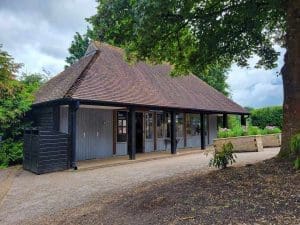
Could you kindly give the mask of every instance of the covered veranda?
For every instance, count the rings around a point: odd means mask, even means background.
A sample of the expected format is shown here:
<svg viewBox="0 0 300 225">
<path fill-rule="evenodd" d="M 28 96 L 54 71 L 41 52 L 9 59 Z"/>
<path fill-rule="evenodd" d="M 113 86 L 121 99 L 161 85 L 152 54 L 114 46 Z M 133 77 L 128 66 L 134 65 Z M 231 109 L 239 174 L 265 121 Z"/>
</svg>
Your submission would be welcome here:
<svg viewBox="0 0 300 225">
<path fill-rule="evenodd" d="M 80 168 L 85 165 L 93 165 L 93 163 L 106 165 L 112 163 L 128 162 L 128 159 L 141 161 L 146 160 L 150 160 L 153 158 L 169 157 L 170 155 L 176 155 L 179 149 L 181 154 L 189 154 L 206 148 L 205 127 L 204 119 L 206 115 L 215 114 L 222 115 L 222 128 L 228 128 L 228 115 L 231 114 L 240 115 L 242 125 L 246 125 L 246 113 L 244 114 L 232 112 L 221 112 L 202 110 L 191 110 L 176 108 L 159 107 L 146 105 L 132 105 L 109 102 L 90 101 L 82 100 L 72 100 L 68 102 L 57 102 L 56 105 L 67 104 L 69 117 L 68 118 L 68 130 L 70 141 L 70 164 L 72 168 L 77 169 L 79 164 Z M 108 159 L 100 159 L 81 161 L 77 162 L 76 151 L 76 130 L 77 111 L 79 108 L 86 106 L 100 106 L 121 108 L 126 109 L 128 118 L 127 131 L 127 144 L 128 156 L 114 156 Z M 136 142 L 136 113 L 142 111 L 149 112 L 162 111 L 170 113 L 170 137 L 168 141 L 170 142 L 170 149 L 166 151 L 153 152 L 149 153 L 137 153 Z M 197 148 L 191 148 L 185 149 L 181 148 L 177 148 L 176 130 L 176 114 L 185 112 L 186 113 L 199 114 L 201 122 L 200 131 L 201 146 Z"/>
</svg>

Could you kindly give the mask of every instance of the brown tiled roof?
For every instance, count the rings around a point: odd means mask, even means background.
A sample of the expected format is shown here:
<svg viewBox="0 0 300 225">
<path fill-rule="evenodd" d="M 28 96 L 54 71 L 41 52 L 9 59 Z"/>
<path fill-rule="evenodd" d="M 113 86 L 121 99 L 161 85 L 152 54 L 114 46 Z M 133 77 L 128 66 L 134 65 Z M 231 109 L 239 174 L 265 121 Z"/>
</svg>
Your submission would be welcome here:
<svg viewBox="0 0 300 225">
<path fill-rule="evenodd" d="M 71 66 L 67 68 L 56 76 L 51 79 L 42 86 L 38 91 L 35 96 L 35 104 L 59 99 L 64 98 L 67 93 L 69 90 L 77 80 L 83 71 L 88 65 L 90 61 L 91 61 L 95 54 L 95 53 L 89 55 L 84 57 L 77 62 L 75 63 Z"/>
<path fill-rule="evenodd" d="M 93 43 L 93 49 L 98 48 L 98 53 L 93 53 L 83 58 L 66 70 L 51 80 L 43 86 L 39 92 L 35 103 L 39 103 L 51 100 L 59 99 L 67 97 L 84 100 L 91 100 L 105 102 L 124 103 L 140 105 L 154 106 L 187 109 L 239 113 L 247 113 L 243 108 L 195 76 L 193 75 L 174 77 L 169 75 L 171 69 L 170 65 L 165 64 L 161 65 L 151 65 L 141 62 L 131 65 L 124 60 L 124 55 L 123 50 L 104 43 Z"/>
</svg>

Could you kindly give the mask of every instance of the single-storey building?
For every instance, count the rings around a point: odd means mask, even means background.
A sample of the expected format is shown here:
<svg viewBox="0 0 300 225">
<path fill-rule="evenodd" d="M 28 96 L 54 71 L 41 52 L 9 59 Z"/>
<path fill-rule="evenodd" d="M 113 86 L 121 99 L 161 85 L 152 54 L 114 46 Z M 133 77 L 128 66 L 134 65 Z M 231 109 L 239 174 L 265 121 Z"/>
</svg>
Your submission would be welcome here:
<svg viewBox="0 0 300 225">
<path fill-rule="evenodd" d="M 223 116 L 223 126 L 226 127 L 228 114 L 234 114 L 241 115 L 242 123 L 246 123 L 244 116 L 248 114 L 246 110 L 210 86 L 194 75 L 170 77 L 171 66 L 167 64 L 157 65 L 151 65 L 141 61 L 130 65 L 124 58 L 124 53 L 122 49 L 104 43 L 92 42 L 89 47 L 84 57 L 47 82 L 36 94 L 36 98 L 29 116 L 33 122 L 32 129 L 25 130 L 24 141 L 24 168 L 39 174 L 43 173 L 77 167 L 76 161 L 109 157 L 116 155 L 129 155 L 129 159 L 135 159 L 136 153 L 169 150 L 172 154 L 176 153 L 176 149 L 193 148 L 203 149 L 212 142 L 217 135 L 217 118 Z"/>
</svg>

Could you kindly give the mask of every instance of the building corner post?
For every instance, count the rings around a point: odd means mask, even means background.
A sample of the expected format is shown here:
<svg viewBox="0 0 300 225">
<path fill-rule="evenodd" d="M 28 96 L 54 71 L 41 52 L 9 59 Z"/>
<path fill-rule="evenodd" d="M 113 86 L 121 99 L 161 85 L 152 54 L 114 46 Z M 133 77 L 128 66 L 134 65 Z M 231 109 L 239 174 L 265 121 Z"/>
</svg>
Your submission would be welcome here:
<svg viewBox="0 0 300 225">
<path fill-rule="evenodd" d="M 172 111 L 171 114 L 171 154 L 176 154 L 177 148 L 176 131 L 176 115 L 175 111 Z"/>
<path fill-rule="evenodd" d="M 69 104 L 69 111 L 68 116 L 69 114 L 68 120 L 69 124 L 68 128 L 70 140 L 70 165 L 73 169 L 77 170 L 76 158 L 76 133 L 77 129 L 76 124 L 77 124 L 76 119 L 76 113 L 79 108 L 80 103 L 78 102 L 80 101 L 74 101 Z"/>
<path fill-rule="evenodd" d="M 128 149 L 129 159 L 131 160 L 135 160 L 136 150 L 136 114 L 135 109 L 131 107 L 128 112 L 128 143 L 127 141 L 128 147 L 127 145 Z"/>
<path fill-rule="evenodd" d="M 200 116 L 200 128 L 201 144 L 201 149 L 204 150 L 205 148 L 206 143 L 205 142 L 205 124 L 204 117 L 204 113 L 201 113 Z"/>
<path fill-rule="evenodd" d="M 241 115 L 241 124 L 242 126 L 246 126 L 246 120 L 245 115 Z"/>
<path fill-rule="evenodd" d="M 223 116 L 223 128 L 228 128 L 228 114 L 224 113 Z"/>
</svg>

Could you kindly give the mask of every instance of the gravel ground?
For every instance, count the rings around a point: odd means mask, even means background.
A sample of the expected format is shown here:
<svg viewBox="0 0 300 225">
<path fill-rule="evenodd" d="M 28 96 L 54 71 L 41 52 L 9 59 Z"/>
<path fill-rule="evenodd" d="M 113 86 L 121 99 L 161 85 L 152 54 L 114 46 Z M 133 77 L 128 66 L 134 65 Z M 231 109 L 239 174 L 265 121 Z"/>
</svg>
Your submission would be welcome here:
<svg viewBox="0 0 300 225">
<path fill-rule="evenodd" d="M 197 171 L 205 173 L 213 169 L 208 167 L 208 162 L 211 157 L 201 153 L 194 154 L 145 162 L 84 171 L 69 171 L 47 174 L 38 176 L 26 171 L 21 171 L 14 180 L 9 191 L 0 204 L 0 224 L 15 224 L 45 215 L 49 215 L 87 203 L 99 197 L 103 196 L 103 201 L 109 201 L 109 195 L 125 192 L 129 189 L 145 183 Z M 236 165 L 243 165 L 260 161 L 273 157 L 278 153 L 279 148 L 269 148 L 261 152 L 251 153 L 237 153 L 238 156 Z"/>
</svg>

